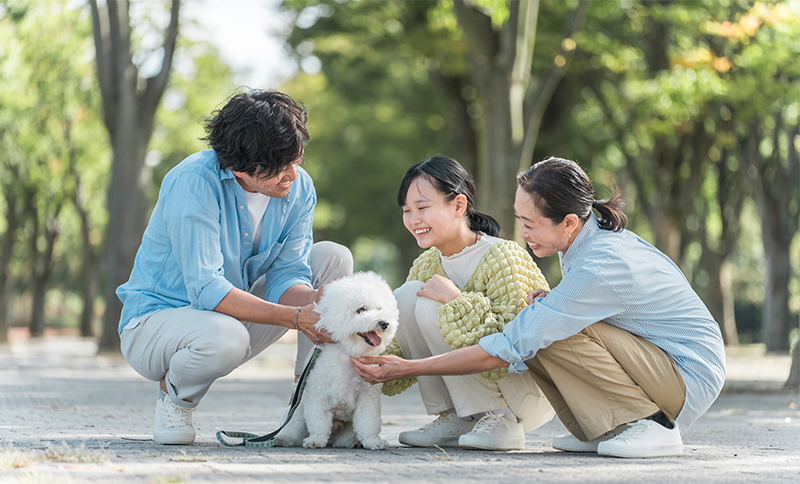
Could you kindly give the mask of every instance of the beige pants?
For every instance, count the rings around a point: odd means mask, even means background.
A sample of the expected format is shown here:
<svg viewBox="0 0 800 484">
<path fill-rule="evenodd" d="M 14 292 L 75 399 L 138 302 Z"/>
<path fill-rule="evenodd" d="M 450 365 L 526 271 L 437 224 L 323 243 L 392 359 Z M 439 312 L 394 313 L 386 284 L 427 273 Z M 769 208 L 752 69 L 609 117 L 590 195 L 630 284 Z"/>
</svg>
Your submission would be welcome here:
<svg viewBox="0 0 800 484">
<path fill-rule="evenodd" d="M 165 377 L 170 398 L 176 405 L 188 408 L 195 408 L 215 380 L 228 374 L 243 363 L 253 358 L 279 339 L 287 331 L 287 327 L 243 322 L 221 313 L 183 307 L 157 311 L 141 317 L 138 326 L 123 330 L 120 336 L 122 353 L 131 366 L 146 379 L 158 381 Z M 313 244 L 310 257 L 313 287 L 317 288 L 341 276 L 352 274 L 353 263 L 351 253 L 346 247 L 330 242 L 322 242 Z M 300 374 L 305 359 L 313 346 L 308 338 L 299 333 L 297 348 L 296 374 Z M 265 294 L 266 279 L 263 275 L 250 287 L 250 292 L 260 296 Z"/>
<path fill-rule="evenodd" d="M 522 424 L 525 431 L 531 431 L 551 419 L 553 415 L 552 408 L 530 373 L 510 374 L 498 382 L 490 382 L 479 374 L 459 376 L 421 376 L 417 378 L 420 391 L 427 413 L 433 415 L 453 408 L 459 416 L 464 417 L 509 407 Z M 400 314 L 400 320 L 396 339 L 406 359 L 419 359 L 452 351 L 450 345 L 446 343 L 436 322 L 441 303 L 415 295 L 424 283 L 416 281 L 410 281 L 394 291 Z"/>
<path fill-rule="evenodd" d="M 686 386 L 674 360 L 657 346 L 643 338 L 600 321 L 571 337 L 554 343 L 537 353 L 535 357 L 525 362 L 534 378 L 553 406 L 558 417 L 570 432 L 580 440 L 592 440 L 620 425 L 651 416 L 661 410 L 672 420 L 676 418 L 684 403 Z"/>
</svg>

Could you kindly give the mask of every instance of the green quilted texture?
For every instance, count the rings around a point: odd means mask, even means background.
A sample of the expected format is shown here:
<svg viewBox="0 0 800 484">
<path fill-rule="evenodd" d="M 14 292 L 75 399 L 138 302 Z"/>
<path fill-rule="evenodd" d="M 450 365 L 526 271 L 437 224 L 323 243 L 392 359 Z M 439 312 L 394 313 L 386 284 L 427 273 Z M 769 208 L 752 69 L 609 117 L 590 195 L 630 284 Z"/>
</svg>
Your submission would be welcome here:
<svg viewBox="0 0 800 484">
<path fill-rule="evenodd" d="M 527 303 L 527 294 L 536 289 L 549 290 L 549 286 L 537 265 L 520 245 L 512 241 L 502 240 L 491 247 L 484 256 L 473 274 L 464 286 L 461 295 L 439 309 L 437 324 L 446 342 L 455 350 L 474 345 L 484 336 L 503 331 L 507 322 L 511 321 Z M 414 263 L 407 280 L 428 281 L 435 273 L 445 277 L 438 250 L 433 248 L 422 254 Z M 508 372 L 505 367 L 481 373 L 484 377 L 493 382 L 504 378 Z"/>
<path fill-rule="evenodd" d="M 401 393 L 409 388 L 418 381 L 413 377 L 406 377 L 383 383 L 382 388 L 382 393 L 388 396 L 393 396 Z M 397 342 L 394 338 L 387 346 L 382 355 L 391 355 L 403 358 L 402 351 Z"/>
</svg>

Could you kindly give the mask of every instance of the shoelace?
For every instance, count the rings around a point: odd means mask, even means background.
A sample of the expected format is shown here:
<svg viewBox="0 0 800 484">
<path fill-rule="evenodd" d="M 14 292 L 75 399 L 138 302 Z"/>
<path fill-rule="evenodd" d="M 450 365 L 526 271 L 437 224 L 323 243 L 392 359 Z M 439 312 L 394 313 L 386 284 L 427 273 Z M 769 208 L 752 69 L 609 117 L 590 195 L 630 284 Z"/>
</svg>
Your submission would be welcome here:
<svg viewBox="0 0 800 484">
<path fill-rule="evenodd" d="M 437 414 L 437 419 L 425 425 L 421 430 L 429 430 L 441 425 L 445 423 L 450 420 L 451 416 L 456 414 L 450 412 L 444 412 Z"/>
<path fill-rule="evenodd" d="M 191 426 L 191 415 L 194 409 L 187 409 L 178 406 L 168 400 L 167 400 L 161 410 L 161 416 L 162 422 L 166 428 L 170 428 Z"/>
<path fill-rule="evenodd" d="M 641 420 L 636 422 L 635 422 L 627 429 L 615 437 L 616 440 L 620 440 L 627 441 L 634 438 L 638 436 L 645 431 L 649 430 L 651 421 L 645 420 Z"/>
<path fill-rule="evenodd" d="M 503 415 L 491 413 L 488 413 L 481 418 L 476 424 L 473 428 L 472 432 L 489 434 L 495 429 L 500 422 L 500 419 L 505 418 Z"/>
</svg>

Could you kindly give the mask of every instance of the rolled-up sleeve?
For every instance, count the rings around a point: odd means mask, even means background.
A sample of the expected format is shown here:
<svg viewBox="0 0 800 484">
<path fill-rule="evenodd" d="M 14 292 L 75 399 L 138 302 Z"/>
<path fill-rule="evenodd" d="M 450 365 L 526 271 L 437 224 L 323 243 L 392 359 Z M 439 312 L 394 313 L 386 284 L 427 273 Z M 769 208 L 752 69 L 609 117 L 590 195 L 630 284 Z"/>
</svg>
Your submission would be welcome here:
<svg viewBox="0 0 800 484">
<path fill-rule="evenodd" d="M 484 351 L 509 363 L 508 370 L 515 373 L 522 373 L 528 370 L 525 361 L 533 358 L 539 350 L 547 347 L 554 342 L 565 339 L 576 334 L 592 324 L 621 313 L 624 309 L 622 301 L 611 285 L 602 276 L 590 271 L 578 271 L 567 275 L 562 280 L 549 294 L 523 309 L 512 321 L 507 324 L 503 332 L 485 336 L 479 343 Z"/>
<path fill-rule="evenodd" d="M 224 261 L 220 246 L 220 200 L 203 177 L 191 172 L 174 178 L 166 189 L 165 200 L 170 200 L 171 204 L 163 208 L 164 221 L 172 247 L 172 253 L 180 270 L 191 306 L 201 310 L 213 310 L 234 286 L 225 277 L 223 266 Z"/>
</svg>

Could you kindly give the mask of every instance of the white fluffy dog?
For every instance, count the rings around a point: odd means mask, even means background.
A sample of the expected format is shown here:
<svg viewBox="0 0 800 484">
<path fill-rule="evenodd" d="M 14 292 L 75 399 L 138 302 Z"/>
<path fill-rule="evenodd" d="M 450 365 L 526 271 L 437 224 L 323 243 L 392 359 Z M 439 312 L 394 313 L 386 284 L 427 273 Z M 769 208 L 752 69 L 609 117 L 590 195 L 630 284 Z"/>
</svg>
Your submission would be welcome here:
<svg viewBox="0 0 800 484">
<path fill-rule="evenodd" d="M 276 436 L 278 446 L 298 446 L 302 443 L 304 448 L 324 448 L 330 443 L 333 447 L 352 448 L 359 444 L 370 450 L 388 449 L 388 443 L 379 436 L 381 429 L 381 385 L 371 385 L 360 378 L 352 367 L 349 357 L 379 356 L 394 336 L 397 329 L 399 315 L 396 301 L 388 284 L 377 273 L 361 272 L 332 282 L 326 286 L 322 297 L 315 310 L 321 315 L 316 327 L 329 333 L 336 343 L 326 344 L 309 375 L 301 401 L 291 420 Z M 344 424 L 341 431 L 331 436 L 334 420 Z"/>
</svg>

